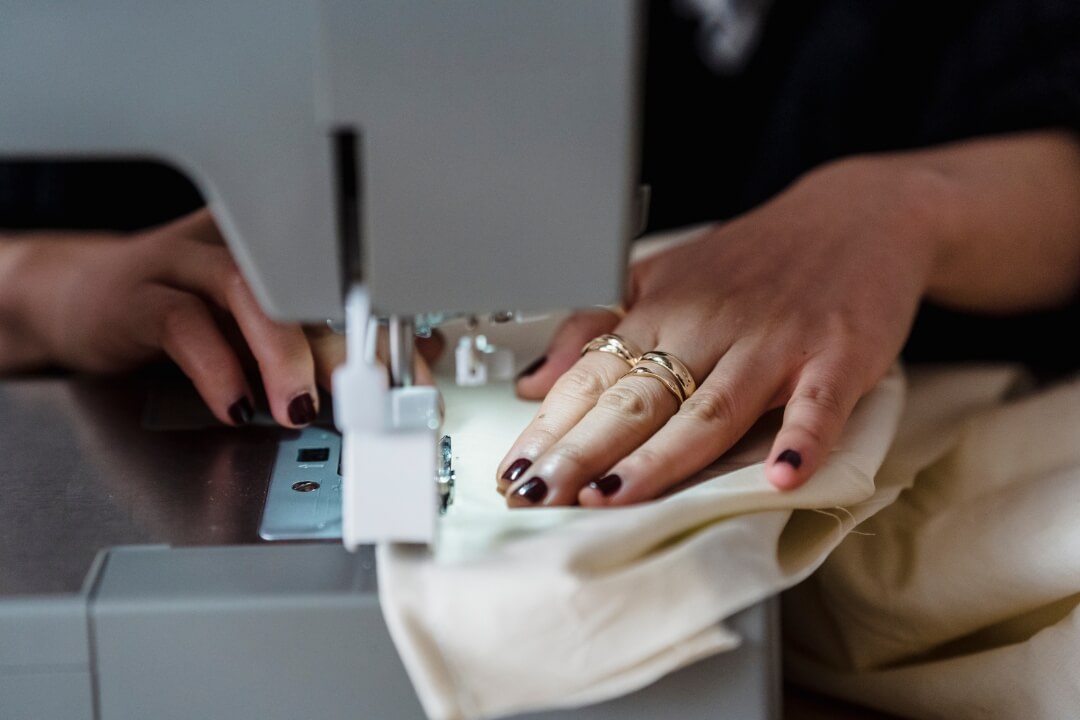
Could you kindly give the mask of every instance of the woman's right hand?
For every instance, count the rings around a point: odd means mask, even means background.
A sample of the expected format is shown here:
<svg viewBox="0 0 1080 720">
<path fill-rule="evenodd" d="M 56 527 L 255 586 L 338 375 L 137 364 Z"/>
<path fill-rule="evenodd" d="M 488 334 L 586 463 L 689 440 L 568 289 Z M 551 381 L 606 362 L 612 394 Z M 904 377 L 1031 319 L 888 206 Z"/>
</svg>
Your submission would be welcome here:
<svg viewBox="0 0 1080 720">
<path fill-rule="evenodd" d="M 1004 313 L 1064 305 L 1077 296 L 1080 274 L 1080 142 L 1070 133 L 1041 132 L 984 138 L 924 150 L 845 159 L 814 170 L 759 208 L 634 265 L 624 318 L 598 312 L 575 316 L 557 333 L 543 364 L 516 384 L 520 396 L 544 400 L 536 416 L 513 445 L 496 471 L 497 482 L 511 506 L 567 505 L 608 506 L 637 503 L 661 496 L 726 452 L 765 411 L 784 406 L 783 421 L 764 466 L 764 475 L 778 490 L 796 489 L 824 464 L 858 399 L 878 382 L 898 356 L 922 298 L 974 311 Z M 617 333 L 616 353 L 580 351 L 587 340 L 605 333 Z"/>
</svg>

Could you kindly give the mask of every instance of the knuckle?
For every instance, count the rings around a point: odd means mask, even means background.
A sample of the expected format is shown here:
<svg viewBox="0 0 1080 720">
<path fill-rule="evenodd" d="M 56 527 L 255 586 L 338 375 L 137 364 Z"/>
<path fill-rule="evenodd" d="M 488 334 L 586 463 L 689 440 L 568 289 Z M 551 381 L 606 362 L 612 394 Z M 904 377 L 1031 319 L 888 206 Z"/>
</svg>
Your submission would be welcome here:
<svg viewBox="0 0 1080 720">
<path fill-rule="evenodd" d="M 828 443 L 826 439 L 826 434 L 821 426 L 816 423 L 807 423 L 805 422 L 797 427 L 798 432 L 802 434 L 812 447 L 825 448 Z"/>
<path fill-rule="evenodd" d="M 669 458 L 655 449 L 646 445 L 636 449 L 625 461 L 627 465 L 632 466 L 635 470 L 634 475 L 646 476 L 650 476 L 659 471 L 668 464 Z"/>
<path fill-rule="evenodd" d="M 159 231 L 151 231 L 139 234 L 134 239 L 134 243 L 143 251 L 151 254 L 166 253 L 170 250 L 171 240 L 167 233 Z"/>
<path fill-rule="evenodd" d="M 816 414 L 823 415 L 832 420 L 841 420 L 847 413 L 846 403 L 842 395 L 834 383 L 814 383 L 799 391 L 798 400 L 814 409 Z"/>
<path fill-rule="evenodd" d="M 192 298 L 177 298 L 171 302 L 163 310 L 161 318 L 161 325 L 163 337 L 172 341 L 178 341 L 191 332 L 194 324 L 198 321 L 201 308 L 196 300 Z"/>
<path fill-rule="evenodd" d="M 601 396 L 607 388 L 602 378 L 593 372 L 576 366 L 567 371 L 558 381 L 556 386 L 559 393 L 565 394 L 577 399 L 586 400 L 593 400 Z"/>
<path fill-rule="evenodd" d="M 163 234 L 159 232 L 152 232 L 136 236 L 131 242 L 132 252 L 129 256 L 130 260 L 138 264 L 145 275 L 150 278 L 157 278 L 175 264 L 175 248 L 170 249 L 169 239 Z"/>
<path fill-rule="evenodd" d="M 547 448 L 555 444 L 561 437 L 561 433 L 555 428 L 545 423 L 536 423 L 526 431 L 528 437 L 529 443 L 533 446 L 541 448 Z"/>
<path fill-rule="evenodd" d="M 228 377 L 231 370 L 223 360 L 220 350 L 206 334 L 203 323 L 206 319 L 204 306 L 195 298 L 178 298 L 167 306 L 162 314 L 159 343 L 162 349 L 181 365 L 185 373 L 198 383 L 211 378 Z"/>
<path fill-rule="evenodd" d="M 227 258 L 224 262 L 224 266 L 220 275 L 222 287 L 228 290 L 246 290 L 246 282 L 242 274 L 231 258 Z"/>
<path fill-rule="evenodd" d="M 272 362 L 287 368 L 295 368 L 305 372 L 313 366 L 314 358 L 310 348 L 302 337 L 297 337 L 291 333 L 285 334 L 268 348 L 267 354 Z"/>
<path fill-rule="evenodd" d="M 595 463 L 592 459 L 592 455 L 587 448 L 577 443 L 564 441 L 552 450 L 551 456 L 557 458 L 557 462 L 562 471 L 560 474 L 573 475 L 590 474 Z"/>
<path fill-rule="evenodd" d="M 701 388 L 683 403 L 680 413 L 684 418 L 711 425 L 726 425 L 732 423 L 736 416 L 737 403 L 732 393 L 726 390 L 720 389 Z"/>
<path fill-rule="evenodd" d="M 616 384 L 601 394 L 598 399 L 596 406 L 621 418 L 632 422 L 635 419 L 650 416 L 653 409 L 652 404 L 646 396 L 636 388 L 630 387 L 624 384 Z"/>
</svg>

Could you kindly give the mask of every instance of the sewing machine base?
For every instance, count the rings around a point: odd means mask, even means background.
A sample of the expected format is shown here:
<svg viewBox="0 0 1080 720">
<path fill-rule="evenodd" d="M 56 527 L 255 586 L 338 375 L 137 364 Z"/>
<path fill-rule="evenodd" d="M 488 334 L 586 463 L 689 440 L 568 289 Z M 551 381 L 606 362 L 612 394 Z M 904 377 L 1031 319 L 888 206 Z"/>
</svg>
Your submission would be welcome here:
<svg viewBox="0 0 1080 720">
<path fill-rule="evenodd" d="M 148 718 L 370 718 L 378 720 L 417 720 L 424 716 L 383 622 L 377 597 L 372 549 L 353 554 L 329 544 L 221 547 L 217 548 L 132 547 L 107 550 L 99 556 L 81 594 L 0 602 L 0 716 L 10 719 L 141 720 Z M 676 709 L 683 720 L 772 718 L 778 716 L 775 607 L 767 602 L 745 611 L 732 621 L 745 640 L 738 650 L 700 662 L 634 694 L 586 708 L 519 715 L 520 720 L 540 718 L 590 720 L 665 717 Z"/>
</svg>

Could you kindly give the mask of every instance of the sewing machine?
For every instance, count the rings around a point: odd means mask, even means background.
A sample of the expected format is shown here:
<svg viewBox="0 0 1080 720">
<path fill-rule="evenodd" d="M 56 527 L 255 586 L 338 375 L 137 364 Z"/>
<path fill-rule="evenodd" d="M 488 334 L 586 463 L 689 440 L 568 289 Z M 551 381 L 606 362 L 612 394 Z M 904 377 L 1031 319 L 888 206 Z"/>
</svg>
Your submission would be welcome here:
<svg viewBox="0 0 1080 720">
<path fill-rule="evenodd" d="M 537 0 L 469 3 L 264 0 L 169 4 L 122 0 L 67 4 L 30 0 L 4 7 L 0 46 L 0 157 L 148 157 L 173 164 L 198 184 L 250 285 L 269 314 L 286 320 L 347 321 L 349 361 L 335 376 L 334 414 L 341 436 L 325 421 L 300 433 L 265 427 L 242 436 L 175 409 L 188 402 L 155 383 L 118 388 L 97 380 L 16 380 L 0 384 L 1 448 L 6 460 L 0 494 L 0 718 L 329 717 L 416 718 L 422 713 L 380 618 L 370 542 L 435 542 L 452 456 L 441 439 L 437 391 L 411 384 L 414 338 L 449 318 L 514 318 L 525 312 L 615 302 L 621 295 L 629 239 L 636 228 L 636 118 L 640 37 L 637 5 L 622 1 Z M 776 624 L 767 605 L 746 610 L 734 623 L 748 640 L 740 650 L 699 663 L 629 697 L 546 717 L 652 717 L 677 704 L 681 717 L 770 717 L 776 714 Z M 381 326 L 389 335 L 388 373 L 374 358 L 374 337 Z M 483 364 L 482 349 L 465 338 L 464 362 Z"/>
</svg>

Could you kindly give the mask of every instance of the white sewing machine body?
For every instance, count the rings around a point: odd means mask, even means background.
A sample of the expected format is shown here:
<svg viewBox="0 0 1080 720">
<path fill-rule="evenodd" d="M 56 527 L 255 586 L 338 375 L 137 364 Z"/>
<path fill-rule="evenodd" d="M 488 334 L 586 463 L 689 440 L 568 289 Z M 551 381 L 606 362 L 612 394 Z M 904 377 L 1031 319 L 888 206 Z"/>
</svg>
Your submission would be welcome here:
<svg viewBox="0 0 1080 720">
<path fill-rule="evenodd" d="M 138 0 L 106 0 L 64 5 L 30 0 L 5 5 L 0 44 L 0 158 L 149 158 L 172 164 L 197 183 L 260 303 L 275 318 L 308 321 L 341 320 L 349 300 L 349 363 L 335 378 L 335 415 L 344 435 L 341 529 L 330 528 L 350 549 L 375 541 L 433 541 L 439 501 L 434 481 L 439 419 L 435 390 L 410 387 L 413 331 L 445 317 L 602 304 L 620 299 L 630 238 L 639 223 L 635 204 L 640 8 L 624 1 L 531 0 L 463 3 L 384 0 L 236 0 L 226 3 L 150 3 Z M 187 519 L 208 532 L 192 534 L 172 526 L 98 534 L 78 554 L 98 554 L 94 565 L 59 557 L 73 548 L 60 541 L 47 553 L 13 554 L 0 574 L 22 579 L 0 587 L 0 717 L 108 718 L 193 715 L 294 717 L 304 710 L 339 717 L 405 678 L 380 621 L 370 558 L 329 546 L 257 545 L 248 510 L 238 530 L 222 534 L 215 507 Z M 725 657 L 745 673 L 702 693 L 703 707 L 738 707 L 742 718 L 775 714 L 775 622 L 762 607 L 746 615 L 762 641 L 745 661 Z M 56 466 L 22 457 L 32 446 L 5 431 L 3 449 L 18 470 L 3 481 L 64 496 L 72 466 L 97 469 L 79 474 L 92 494 L 110 471 L 100 452 L 55 453 Z M 50 534 L 33 493 L 15 494 L 4 543 Z M 254 470 L 221 480 L 244 502 L 262 503 L 267 476 Z M 390 322 L 390 377 L 370 361 L 372 318 Z M 389 692 L 378 718 L 418 717 L 418 707 Z M 168 514 L 172 508 L 130 487 L 117 507 L 151 506 Z M 347 648 L 326 649 L 333 630 L 354 627 L 356 637 Z M 82 415 L 60 401 L 56 427 L 76 429 Z M 312 691 L 288 700 L 272 689 L 303 680 Z M 122 442 L 149 442 L 133 424 Z M 322 657 L 334 672 L 302 670 Z M 246 658 L 243 647 L 268 647 L 258 659 Z M 602 704 L 578 717 L 610 717 Z M 35 390 L 8 383 L 13 398 Z M 187 636 L 203 638 L 201 648 L 178 640 Z M 282 458 L 274 444 L 258 455 Z M 176 474 L 164 468 L 151 487 Z M 687 695 L 680 687 L 665 702 Z"/>
</svg>

